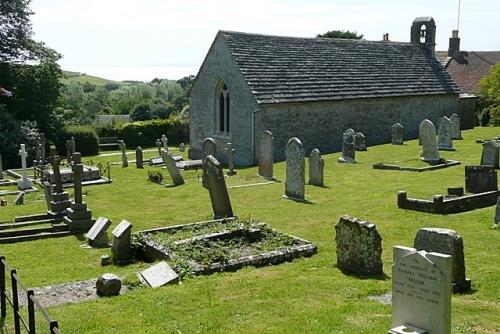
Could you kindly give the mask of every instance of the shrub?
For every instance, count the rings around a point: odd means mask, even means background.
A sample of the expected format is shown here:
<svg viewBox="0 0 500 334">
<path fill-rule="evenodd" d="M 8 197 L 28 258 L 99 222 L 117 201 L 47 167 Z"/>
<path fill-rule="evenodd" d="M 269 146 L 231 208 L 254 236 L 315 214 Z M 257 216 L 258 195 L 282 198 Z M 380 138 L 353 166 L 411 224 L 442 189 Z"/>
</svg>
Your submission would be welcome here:
<svg viewBox="0 0 500 334">
<path fill-rule="evenodd" d="M 98 137 L 93 127 L 89 126 L 83 126 L 71 125 L 63 128 L 59 131 L 58 136 L 57 143 L 58 151 L 60 155 L 66 155 L 66 141 L 73 137 L 74 137 L 76 145 L 76 151 L 81 153 L 82 156 L 95 155 L 99 153 L 99 146 Z"/>
<path fill-rule="evenodd" d="M 142 121 L 123 124 L 119 125 L 117 131 L 119 138 L 125 141 L 125 142 L 129 148 L 134 148 L 138 146 L 147 147 L 154 146 L 156 140 L 164 134 L 169 138 L 169 144 L 179 145 L 181 142 L 188 143 L 189 133 L 189 123 L 180 119 L 179 117 L 172 117 L 165 120 Z"/>
</svg>

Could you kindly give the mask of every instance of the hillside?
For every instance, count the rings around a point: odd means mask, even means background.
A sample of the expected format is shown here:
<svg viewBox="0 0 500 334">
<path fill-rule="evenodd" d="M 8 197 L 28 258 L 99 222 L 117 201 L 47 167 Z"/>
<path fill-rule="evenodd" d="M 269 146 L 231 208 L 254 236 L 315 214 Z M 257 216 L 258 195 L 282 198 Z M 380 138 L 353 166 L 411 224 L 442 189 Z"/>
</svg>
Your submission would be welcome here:
<svg viewBox="0 0 500 334">
<path fill-rule="evenodd" d="M 63 79 L 60 81 L 65 84 L 72 82 L 78 82 L 81 84 L 89 83 L 93 85 L 99 86 L 103 86 L 109 83 L 113 83 L 115 84 L 122 85 L 127 84 L 117 81 L 110 80 L 94 76 L 86 75 L 88 74 L 83 73 L 68 71 L 63 70 Z"/>
</svg>

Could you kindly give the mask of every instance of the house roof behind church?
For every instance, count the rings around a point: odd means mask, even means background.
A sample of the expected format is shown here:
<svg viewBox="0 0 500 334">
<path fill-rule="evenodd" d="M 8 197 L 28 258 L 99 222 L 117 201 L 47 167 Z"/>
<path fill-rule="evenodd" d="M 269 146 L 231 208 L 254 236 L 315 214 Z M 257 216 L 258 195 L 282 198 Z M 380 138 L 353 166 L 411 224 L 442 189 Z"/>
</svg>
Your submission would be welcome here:
<svg viewBox="0 0 500 334">
<path fill-rule="evenodd" d="M 243 75 L 259 104 L 266 104 L 382 97 L 442 94 L 457 94 L 459 90 L 449 75 L 435 57 L 429 55 L 423 47 L 408 43 L 338 39 L 285 37 L 221 31 L 221 35 L 225 40 Z"/>
</svg>

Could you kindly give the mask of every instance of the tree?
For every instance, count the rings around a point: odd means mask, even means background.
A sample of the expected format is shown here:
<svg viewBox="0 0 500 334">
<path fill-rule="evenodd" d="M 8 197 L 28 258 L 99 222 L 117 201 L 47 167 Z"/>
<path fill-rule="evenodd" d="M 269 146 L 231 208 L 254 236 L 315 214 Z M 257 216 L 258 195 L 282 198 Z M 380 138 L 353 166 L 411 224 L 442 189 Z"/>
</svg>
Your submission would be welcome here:
<svg viewBox="0 0 500 334">
<path fill-rule="evenodd" d="M 480 97 L 479 101 L 480 111 L 480 120 L 482 125 L 486 125 L 488 122 L 493 125 L 500 126 L 500 64 L 492 66 L 489 74 L 480 80 Z"/>
<path fill-rule="evenodd" d="M 351 39 L 362 39 L 364 35 L 363 34 L 359 35 L 358 36 L 357 32 L 352 32 L 348 30 L 344 31 L 345 30 L 333 30 L 331 31 L 327 31 L 327 32 L 323 34 L 319 34 L 315 37 L 320 38 L 330 38 Z"/>
<path fill-rule="evenodd" d="M 150 120 L 152 119 L 151 110 L 151 105 L 148 103 L 141 103 L 137 105 L 136 105 L 130 115 L 133 121 L 141 121 Z"/>
</svg>

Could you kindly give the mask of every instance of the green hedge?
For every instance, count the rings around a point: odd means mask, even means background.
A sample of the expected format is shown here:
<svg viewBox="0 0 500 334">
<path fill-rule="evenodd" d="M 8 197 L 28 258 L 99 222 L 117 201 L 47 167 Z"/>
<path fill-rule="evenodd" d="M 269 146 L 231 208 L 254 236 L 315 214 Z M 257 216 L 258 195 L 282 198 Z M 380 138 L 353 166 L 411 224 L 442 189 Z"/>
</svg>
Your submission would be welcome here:
<svg viewBox="0 0 500 334">
<path fill-rule="evenodd" d="M 139 146 L 146 147 L 150 147 L 155 145 L 156 140 L 160 138 L 164 134 L 167 136 L 169 145 L 177 145 L 182 142 L 187 143 L 189 139 L 189 124 L 188 122 L 177 117 L 173 117 L 163 120 L 159 120 L 141 121 L 123 124 L 118 125 L 117 134 L 119 138 L 125 141 L 127 147 L 132 148 Z"/>
<path fill-rule="evenodd" d="M 83 157 L 84 156 L 95 155 L 99 153 L 99 146 L 98 137 L 93 127 L 89 126 L 79 126 L 71 125 L 63 128 L 58 132 L 57 139 L 57 145 L 58 151 L 61 156 L 66 156 L 66 141 L 73 137 L 74 137 L 76 145 L 76 151 L 81 153 Z"/>
</svg>

